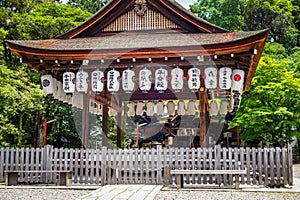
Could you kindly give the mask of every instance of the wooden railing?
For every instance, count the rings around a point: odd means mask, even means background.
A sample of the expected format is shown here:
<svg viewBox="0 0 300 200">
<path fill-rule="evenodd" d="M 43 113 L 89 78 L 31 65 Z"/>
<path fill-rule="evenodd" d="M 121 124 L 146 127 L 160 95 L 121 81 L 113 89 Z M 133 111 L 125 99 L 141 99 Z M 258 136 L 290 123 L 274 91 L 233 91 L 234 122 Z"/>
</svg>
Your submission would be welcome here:
<svg viewBox="0 0 300 200">
<path fill-rule="evenodd" d="M 44 170 L 71 170 L 73 173 L 73 184 L 91 184 L 95 185 L 114 184 L 120 183 L 125 184 L 168 184 L 166 180 L 171 180 L 171 184 L 175 186 L 175 179 L 167 172 L 172 169 L 213 170 L 247 170 L 247 174 L 239 176 L 241 184 L 267 185 L 274 186 L 293 185 L 292 157 L 292 151 L 291 147 L 285 148 L 265 148 L 261 149 L 249 148 L 221 148 L 217 146 L 213 148 L 164 148 L 158 147 L 154 149 L 108 149 L 104 147 L 100 150 L 90 149 L 59 149 L 48 146 L 44 148 L 21 148 L 17 149 L 13 148 L 0 148 L 0 182 L 5 182 L 5 171 L 14 170 L 26 171 L 26 173 L 20 173 L 18 182 L 27 183 L 35 183 L 48 182 L 57 183 L 57 178 L 49 174 L 44 175 L 37 172 Z M 209 174 L 193 175 L 184 175 L 184 181 L 186 185 L 213 184 L 221 183 L 223 185 L 233 185 L 236 176 L 228 175 L 217 175 Z M 31 169 L 34 173 L 28 173 Z"/>
</svg>

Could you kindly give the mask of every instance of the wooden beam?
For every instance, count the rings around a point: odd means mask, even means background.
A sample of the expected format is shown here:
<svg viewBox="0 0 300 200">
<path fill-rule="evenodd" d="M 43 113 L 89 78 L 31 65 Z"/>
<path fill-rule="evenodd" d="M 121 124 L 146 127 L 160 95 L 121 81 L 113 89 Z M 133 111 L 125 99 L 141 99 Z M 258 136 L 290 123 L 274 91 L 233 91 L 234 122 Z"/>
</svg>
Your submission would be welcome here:
<svg viewBox="0 0 300 200">
<path fill-rule="evenodd" d="M 83 148 L 88 148 L 89 132 L 89 96 L 85 94 L 83 96 L 83 101 L 82 118 L 82 142 Z"/>
<path fill-rule="evenodd" d="M 108 104 L 104 104 L 106 105 L 103 105 L 103 109 L 102 122 L 102 147 L 105 147 L 103 146 L 107 147 L 107 143 L 108 127 Z"/>
<path fill-rule="evenodd" d="M 205 147 L 206 143 L 206 135 L 208 127 L 209 122 L 208 109 L 208 98 L 207 91 L 204 86 L 204 80 L 201 76 L 201 87 L 199 90 L 199 101 L 200 123 L 200 148 Z"/>
</svg>

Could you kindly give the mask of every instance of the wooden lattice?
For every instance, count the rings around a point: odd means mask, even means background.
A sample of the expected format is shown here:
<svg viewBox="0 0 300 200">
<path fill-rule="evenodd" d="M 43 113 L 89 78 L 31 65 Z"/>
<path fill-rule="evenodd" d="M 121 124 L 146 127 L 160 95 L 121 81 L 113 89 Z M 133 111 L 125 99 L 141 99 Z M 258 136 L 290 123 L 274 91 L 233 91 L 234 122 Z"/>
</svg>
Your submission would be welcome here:
<svg viewBox="0 0 300 200">
<path fill-rule="evenodd" d="M 102 30 L 102 32 L 106 32 L 125 31 L 148 30 L 165 29 L 173 29 L 180 28 L 179 26 L 169 19 L 160 13 L 151 9 L 148 8 L 144 15 L 141 16 L 136 13 L 133 9 L 117 18 L 116 20 L 111 23 Z"/>
</svg>

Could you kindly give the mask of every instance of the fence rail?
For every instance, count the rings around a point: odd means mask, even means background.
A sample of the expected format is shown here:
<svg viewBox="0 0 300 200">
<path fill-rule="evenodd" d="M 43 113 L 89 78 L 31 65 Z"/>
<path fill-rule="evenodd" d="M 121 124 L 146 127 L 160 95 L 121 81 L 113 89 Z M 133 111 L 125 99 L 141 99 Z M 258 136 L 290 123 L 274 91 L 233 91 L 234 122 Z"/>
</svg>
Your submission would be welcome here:
<svg viewBox="0 0 300 200">
<path fill-rule="evenodd" d="M 44 148 L 0 148 L 0 182 L 5 182 L 5 171 L 14 170 L 20 170 L 19 181 L 27 184 L 44 182 L 53 183 L 58 183 L 57 177 L 51 174 L 46 175 L 36 172 L 30 173 L 21 171 L 56 170 L 71 170 L 73 173 L 73 184 L 92 184 L 96 185 L 103 184 L 168 184 L 167 180 L 171 179 L 171 184 L 175 186 L 175 178 L 168 173 L 168 169 L 218 170 L 223 170 L 246 169 L 248 174 L 239 176 L 241 184 L 266 185 L 276 186 L 289 185 L 293 185 L 292 158 L 292 151 L 291 147 L 285 148 L 221 148 L 218 146 L 211 148 L 163 148 L 159 147 L 155 149 L 111 149 L 103 148 L 99 150 L 91 149 L 59 149 L 48 146 Z M 233 185 L 235 176 L 231 175 L 207 175 L 184 175 L 184 181 L 186 185 L 214 184 Z"/>
</svg>

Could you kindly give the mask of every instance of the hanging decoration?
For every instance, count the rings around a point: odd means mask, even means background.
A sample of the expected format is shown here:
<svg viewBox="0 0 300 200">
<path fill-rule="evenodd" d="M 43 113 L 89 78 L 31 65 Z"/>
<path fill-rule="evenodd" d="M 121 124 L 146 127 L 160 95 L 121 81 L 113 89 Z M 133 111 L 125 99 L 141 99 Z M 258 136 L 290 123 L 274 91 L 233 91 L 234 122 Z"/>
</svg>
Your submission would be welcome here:
<svg viewBox="0 0 300 200">
<path fill-rule="evenodd" d="M 98 69 L 94 71 L 93 71 L 91 75 L 91 83 L 92 91 L 95 92 L 102 92 L 104 88 L 104 73 Z"/>
<path fill-rule="evenodd" d="M 226 100 L 221 100 L 220 105 L 220 112 L 219 110 L 220 115 L 224 115 L 222 116 L 226 115 L 229 109 L 229 102 Z"/>
<path fill-rule="evenodd" d="M 43 90 L 46 95 L 50 95 L 53 94 L 54 91 L 53 78 L 51 75 L 44 75 L 42 76 L 41 77 L 41 85 L 42 83 Z"/>
<path fill-rule="evenodd" d="M 75 74 L 72 72 L 66 72 L 64 73 L 63 74 L 63 89 L 66 94 L 73 93 L 74 93 L 75 89 Z"/>
<path fill-rule="evenodd" d="M 244 79 L 245 73 L 244 71 L 239 69 L 235 69 L 234 71 L 233 69 L 232 80 L 231 96 L 230 103 L 230 112 L 236 113 L 235 112 L 239 109 L 242 97 L 242 94 L 244 86 Z"/>
<path fill-rule="evenodd" d="M 76 75 L 76 90 L 79 92 L 87 92 L 88 88 L 88 73 L 86 71 L 80 70 L 79 70 Z"/>
<path fill-rule="evenodd" d="M 192 100 L 188 102 L 188 106 L 186 112 L 187 115 L 195 115 L 196 113 L 195 105 L 195 101 Z"/>
<path fill-rule="evenodd" d="M 127 69 L 123 71 L 122 78 L 122 87 L 125 92 L 128 93 L 132 92 L 134 90 L 135 82 L 134 83 L 135 77 L 135 72 L 133 70 Z"/>
<path fill-rule="evenodd" d="M 189 89 L 193 90 L 194 91 L 198 90 L 200 87 L 200 75 L 201 73 L 199 69 L 195 67 L 188 69 L 188 78 L 187 76 L 188 81 L 188 85 Z"/>
<path fill-rule="evenodd" d="M 182 90 L 183 86 L 183 74 L 184 76 L 183 70 L 178 67 L 177 67 L 171 70 L 171 84 L 172 88 L 174 91 L 175 92 L 180 92 Z"/>
<path fill-rule="evenodd" d="M 168 71 L 166 69 L 160 68 L 155 71 L 155 89 L 161 92 L 162 92 L 166 90 L 168 86 L 168 79 L 167 81 Z"/>
<path fill-rule="evenodd" d="M 177 112 L 178 115 L 184 115 L 186 111 L 185 108 L 185 102 L 182 100 L 181 99 L 178 103 L 178 107 Z"/>
<path fill-rule="evenodd" d="M 232 69 L 228 67 L 222 67 L 221 69 L 220 67 L 219 74 L 219 85 L 220 89 L 222 89 L 227 90 L 231 88 L 232 80 L 231 82 Z"/>
<path fill-rule="evenodd" d="M 170 101 L 167 103 L 168 115 L 174 116 L 175 114 L 175 104 L 171 101 Z"/>
<path fill-rule="evenodd" d="M 136 114 L 137 115 L 142 116 L 144 111 L 144 102 L 141 102 L 141 101 L 137 103 Z"/>
<path fill-rule="evenodd" d="M 157 111 L 157 115 L 162 116 L 160 115 L 164 115 L 164 105 L 163 101 L 159 101 L 156 106 L 157 108 L 156 107 Z"/>
<path fill-rule="evenodd" d="M 119 79 L 120 81 L 120 73 L 114 69 L 113 69 L 109 71 L 108 70 L 107 77 L 107 88 L 110 93 L 114 93 L 119 91 L 120 84 Z"/>
<path fill-rule="evenodd" d="M 208 89 L 215 89 L 217 86 L 217 68 L 213 67 L 209 67 L 205 69 L 204 79 L 205 81 L 205 87 Z"/>
<path fill-rule="evenodd" d="M 139 76 L 139 88 L 144 92 L 146 92 L 150 90 L 151 88 L 151 83 L 152 75 L 151 71 L 146 68 L 145 68 L 141 70 L 140 69 Z"/>
<path fill-rule="evenodd" d="M 150 102 L 147 102 L 146 107 L 147 108 L 146 112 L 147 116 L 153 116 L 154 114 L 154 108 L 155 106 L 153 102 L 152 101 L 148 101 Z"/>
<path fill-rule="evenodd" d="M 210 111 L 209 109 L 210 116 L 213 116 L 211 117 L 216 116 L 218 115 L 218 105 L 216 101 L 214 100 L 211 101 L 209 107 L 210 105 Z"/>
<path fill-rule="evenodd" d="M 128 109 L 127 113 L 128 117 L 132 117 L 135 116 L 135 106 L 133 102 L 129 102 L 127 105 Z"/>
<path fill-rule="evenodd" d="M 239 69 L 235 69 L 234 71 L 233 69 L 232 80 L 232 90 L 236 90 L 242 92 L 244 88 L 244 79 L 245 73 L 244 71 Z"/>
</svg>

